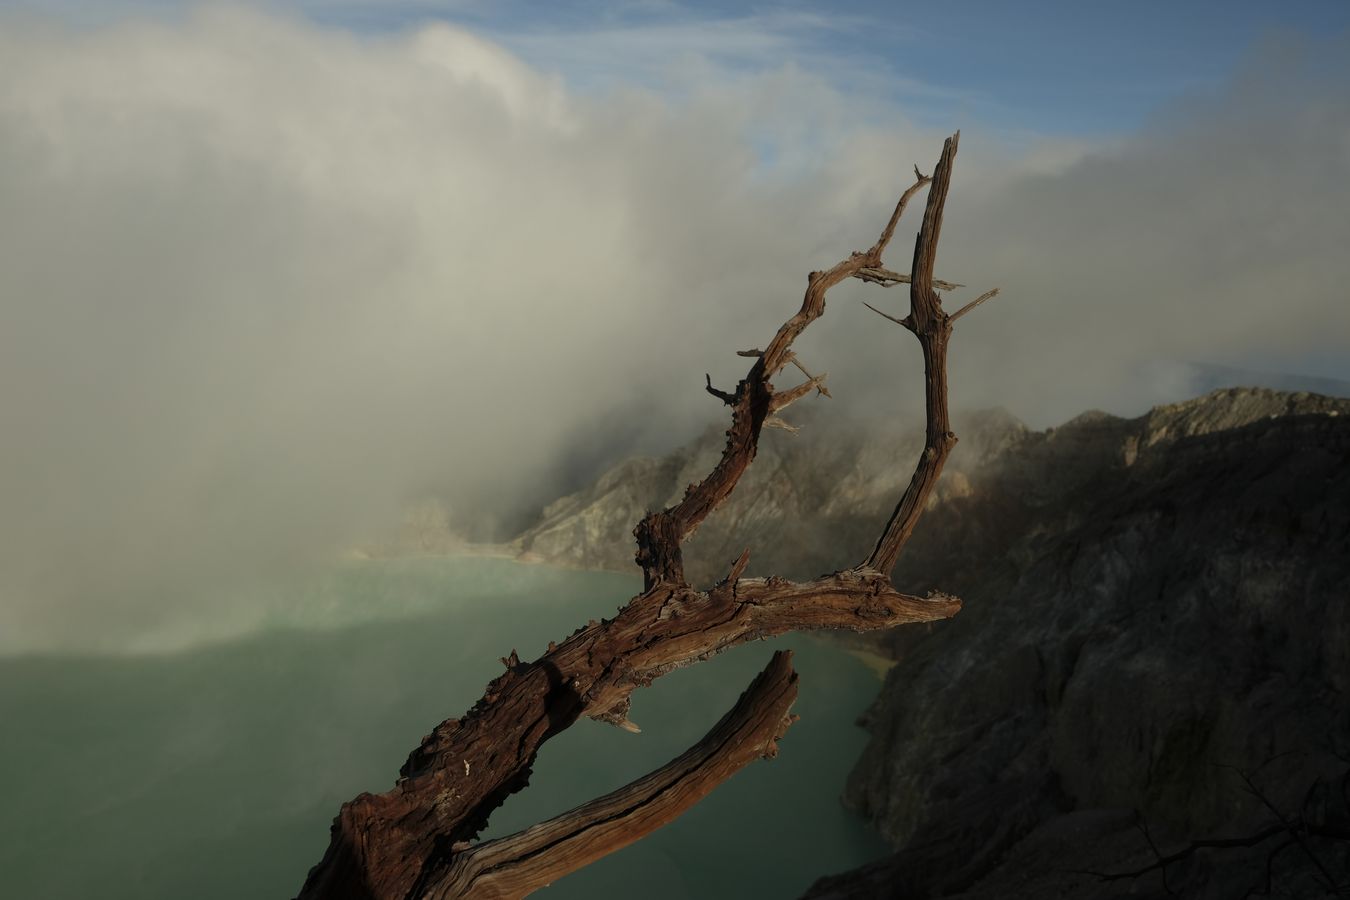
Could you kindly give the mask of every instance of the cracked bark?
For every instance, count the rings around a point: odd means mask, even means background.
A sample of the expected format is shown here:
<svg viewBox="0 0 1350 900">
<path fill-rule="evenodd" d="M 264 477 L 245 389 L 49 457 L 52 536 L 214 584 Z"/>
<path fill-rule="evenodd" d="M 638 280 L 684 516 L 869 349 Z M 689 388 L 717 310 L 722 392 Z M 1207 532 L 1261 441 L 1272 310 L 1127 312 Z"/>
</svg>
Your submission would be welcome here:
<svg viewBox="0 0 1350 900">
<path fill-rule="evenodd" d="M 362 795 L 344 804 L 333 824 L 329 848 L 303 885 L 300 898 L 394 898 L 520 897 L 670 821 L 752 759 L 771 754 L 788 721 L 796 680 L 787 655 L 779 653 L 708 737 L 667 766 L 612 794 L 513 836 L 476 845 L 472 842 L 507 796 L 525 786 L 540 745 L 584 715 L 636 731 L 628 716 L 630 694 L 661 675 L 747 641 L 798 630 L 847 628 L 859 631 L 948 618 L 960 609 L 960 600 L 941 594 L 921 598 L 896 590 L 888 575 L 926 504 L 954 440 L 947 412 L 945 359 L 953 321 L 988 296 L 949 317 L 935 291 L 955 287 L 932 277 L 937 243 L 959 135 L 948 138 L 932 179 L 920 174 L 901 197 L 876 244 L 825 271 L 811 273 L 800 309 L 779 328 L 764 351 L 740 351 L 755 362 L 733 391 L 707 390 L 732 408 L 726 446 L 714 469 L 671 508 L 648 514 L 634 529 L 645 588 L 612 619 L 591 622 L 532 662 L 521 662 L 512 650 L 503 672 L 465 716 L 440 723 L 409 756 L 392 791 Z M 826 396 L 824 376 L 807 373 L 791 349 L 794 340 L 824 312 L 827 290 L 853 276 L 877 284 L 910 283 L 911 313 L 901 322 L 918 336 L 925 356 L 927 441 L 912 480 L 867 561 L 803 583 L 779 578 L 742 578 L 749 550 L 733 564 L 727 577 L 709 590 L 697 590 L 684 577 L 681 543 L 728 498 L 754 458 L 762 428 L 774 424 L 773 414 L 813 391 Z M 881 257 L 910 198 L 932 183 L 908 279 L 884 269 Z M 790 364 L 808 381 L 777 391 L 771 381 Z"/>
</svg>

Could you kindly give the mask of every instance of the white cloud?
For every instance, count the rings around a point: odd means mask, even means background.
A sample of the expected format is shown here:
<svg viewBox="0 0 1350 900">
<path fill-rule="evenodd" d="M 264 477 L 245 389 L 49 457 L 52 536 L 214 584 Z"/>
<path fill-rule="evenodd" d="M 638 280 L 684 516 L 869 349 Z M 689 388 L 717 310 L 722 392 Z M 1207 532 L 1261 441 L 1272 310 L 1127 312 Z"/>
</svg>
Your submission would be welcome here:
<svg viewBox="0 0 1350 900">
<path fill-rule="evenodd" d="M 8 27 L 0 44 L 0 401 L 7 418 L 0 470 L 5 500 L 0 518 L 1 629 L 7 645 L 112 635 L 121 627 L 147 628 L 160 616 L 198 616 L 199 585 L 333 548 L 425 486 L 464 481 L 490 495 L 536 478 L 572 434 L 658 390 L 674 372 L 687 375 L 691 405 L 708 349 L 699 339 L 755 317 L 755 299 L 767 296 L 753 246 L 777 258 L 786 284 L 796 285 L 801 261 L 759 221 L 773 196 L 749 180 L 756 158 L 732 126 L 736 105 L 672 110 L 651 96 L 582 103 L 496 46 L 445 25 L 386 40 L 364 40 L 248 12 L 213 9 L 179 24 L 141 24 L 88 32 Z M 742 288 L 735 310 L 710 305 L 728 287 Z"/>
<path fill-rule="evenodd" d="M 83 31 L 12 23 L 0 27 L 0 411 L 0 647 L 119 643 L 178 621 L 247 620 L 240 578 L 322 554 L 394 514 L 402 499 L 433 486 L 506 508 L 555 472 L 571 447 L 604 445 L 594 433 L 661 445 L 719 413 L 699 389 L 703 371 L 728 385 L 739 375 L 734 349 L 758 344 L 797 303 L 806 273 L 871 242 L 914 161 L 930 166 L 942 138 L 794 66 L 771 65 L 667 98 L 636 88 L 583 97 L 484 38 L 442 24 L 397 37 L 364 38 L 246 11 L 215 9 L 175 22 Z M 1240 87 L 1115 148 L 1039 146 L 1013 154 L 1000 136 L 967 128 L 940 269 L 976 287 L 1001 283 L 1005 296 L 962 325 L 954 351 L 958 403 L 1004 402 L 1042 422 L 1094 405 L 1127 408 L 1152 400 L 1151 387 L 1125 379 L 1155 355 L 1232 362 L 1275 343 L 1293 350 L 1345 343 L 1347 142 L 1345 92 L 1301 93 L 1296 72 L 1287 91 L 1254 98 Z M 801 345 L 813 366 L 831 370 L 840 404 L 913 393 L 914 348 L 856 304 L 862 287 L 841 292 L 825 322 Z M 908 238 L 902 230 L 891 261 L 903 268 Z"/>
</svg>

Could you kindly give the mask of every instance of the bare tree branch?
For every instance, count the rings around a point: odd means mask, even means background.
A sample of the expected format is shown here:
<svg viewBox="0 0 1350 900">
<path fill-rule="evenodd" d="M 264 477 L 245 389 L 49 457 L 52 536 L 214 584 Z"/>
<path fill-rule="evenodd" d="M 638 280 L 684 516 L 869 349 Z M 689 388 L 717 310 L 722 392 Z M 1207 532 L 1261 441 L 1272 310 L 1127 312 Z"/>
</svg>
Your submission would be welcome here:
<svg viewBox="0 0 1350 900">
<path fill-rule="evenodd" d="M 925 366 L 925 404 L 926 416 L 925 447 L 908 487 L 896 507 L 882 535 L 861 568 L 889 575 L 924 510 L 948 456 L 957 439 L 951 428 L 947 396 L 946 356 L 952 329 L 952 319 L 943 310 L 934 286 L 933 273 L 945 202 L 950 186 L 952 168 L 959 141 L 959 132 L 947 140 L 934 174 L 921 228 L 916 239 L 910 283 L 911 310 L 904 320 L 891 319 L 903 325 L 917 336 L 922 347 Z"/>
<path fill-rule="evenodd" d="M 914 169 L 916 180 L 900 197 L 892 214 L 877 241 L 865 255 L 873 264 L 863 268 L 881 269 L 881 255 L 888 245 L 893 236 L 898 223 L 912 197 L 923 187 L 933 181 L 930 177 L 922 175 L 916 164 Z"/>
<path fill-rule="evenodd" d="M 827 271 L 811 273 L 800 309 L 778 329 L 777 333 L 734 392 L 732 423 L 720 461 L 701 483 L 690 487 L 680 504 L 647 515 L 634 531 L 638 546 L 636 560 L 644 573 L 644 584 L 648 590 L 663 582 L 684 584 L 682 544 L 711 512 L 727 500 L 756 453 L 759 436 L 772 409 L 772 378 L 793 359 L 790 346 L 801 333 L 824 312 L 827 290 L 864 269 L 880 266 L 882 255 L 908 202 L 930 179 L 921 177 L 902 194 L 891 217 L 875 244 L 865 253 L 856 252 Z"/>
<path fill-rule="evenodd" d="M 791 356 L 790 361 L 793 366 L 797 368 L 800 372 L 814 383 L 818 394 L 828 398 L 832 397 L 824 383 L 827 373 L 823 373 L 819 376 L 815 376 L 802 365 L 794 352 Z"/>
<path fill-rule="evenodd" d="M 471 897 L 487 900 L 515 900 L 636 841 L 678 817 L 719 784 L 755 759 L 776 756 L 778 740 L 796 717 L 787 713 L 797 694 L 797 677 L 790 664 L 791 651 L 778 651 L 730 710 L 701 741 L 665 766 L 616 791 L 514 835 L 474 846 L 456 854 L 444 871 L 431 871 L 416 893 L 430 900 Z"/>
<path fill-rule="evenodd" d="M 869 267 L 860 270 L 855 276 L 860 280 L 884 287 L 890 287 L 900 284 L 911 284 L 911 275 L 899 273 L 880 267 Z M 962 288 L 964 285 L 934 278 L 932 285 L 935 290 L 948 292 Z"/>
<path fill-rule="evenodd" d="M 950 317 L 952 323 L 990 299 L 996 296 L 1000 293 L 1000 289 L 994 288 L 986 292 L 964 306 Z"/>
<path fill-rule="evenodd" d="M 907 317 L 903 319 L 892 316 L 864 301 L 864 306 L 885 318 L 910 330 L 913 330 L 913 322 Z"/>
<path fill-rule="evenodd" d="M 612 618 L 591 622 L 532 662 L 522 662 L 514 651 L 502 660 L 506 668 L 465 716 L 440 723 L 409 756 L 394 789 L 379 795 L 363 794 L 343 806 L 333 824 L 329 848 L 306 882 L 300 897 L 388 900 L 426 896 L 520 896 L 544 879 L 573 869 L 572 859 L 594 859 L 623 845 L 628 829 L 652 830 L 775 741 L 790 699 L 782 691 L 750 692 L 724 724 L 726 737 L 690 749 L 701 762 L 691 768 L 679 761 L 614 794 L 508 839 L 473 847 L 472 842 L 507 796 L 525 786 L 541 744 L 585 716 L 637 731 L 628 717 L 632 692 L 668 672 L 742 643 L 795 630 L 834 629 L 866 630 L 948 618 L 960 609 L 960 600 L 940 593 L 921 598 L 897 591 L 888 576 L 894 558 L 922 506 L 954 438 L 947 423 L 945 353 L 951 326 L 934 293 L 933 261 L 958 138 L 948 139 L 934 176 L 912 268 L 910 317 L 925 353 L 928 421 L 925 456 L 869 564 L 798 583 L 777 577 L 742 578 L 750 555 L 742 552 L 725 579 L 708 591 L 698 591 L 685 581 L 681 544 L 728 497 L 755 456 L 762 428 L 776 423 L 773 413 L 813 390 L 826 395 L 823 379 L 802 369 L 791 349 L 793 342 L 824 310 L 827 290 L 866 269 L 876 269 L 908 202 L 930 179 L 916 173 L 875 245 L 809 277 L 800 309 L 780 326 L 765 350 L 739 351 L 756 361 L 734 391 L 720 391 L 706 378 L 706 389 L 731 407 L 732 421 L 721 457 L 710 473 L 668 509 L 648 514 L 635 529 L 645 588 Z M 777 392 L 770 380 L 792 363 L 809 379 L 793 388 Z M 774 684 L 794 679 L 784 657 L 760 677 Z M 655 784 L 666 784 L 676 797 L 646 793 Z M 760 723 L 742 730 L 740 720 Z"/>
<path fill-rule="evenodd" d="M 710 374 L 705 373 L 706 387 L 706 391 L 713 396 L 718 398 L 728 405 L 735 405 L 736 399 L 734 395 L 716 388 L 712 385 Z"/>
<path fill-rule="evenodd" d="M 737 580 L 709 593 L 663 585 L 632 600 L 615 619 L 590 623 L 536 661 L 510 667 L 488 686 L 483 698 L 462 718 L 443 721 L 408 758 L 396 789 L 381 795 L 364 794 L 345 804 L 336 819 L 328 854 L 312 872 L 300 897 L 402 898 L 417 883 L 425 866 L 439 866 L 455 846 L 472 840 L 507 796 L 525 785 L 539 745 L 584 714 L 603 721 L 626 722 L 631 692 L 661 675 L 747 641 L 798 630 L 846 628 L 860 630 L 948 618 L 960 609 L 960 601 L 944 595 L 922 598 L 896 592 L 882 575 L 846 571 L 801 584 L 778 578 Z"/>
<path fill-rule="evenodd" d="M 774 394 L 771 404 L 771 411 L 776 412 L 780 411 L 804 396 L 815 390 L 819 393 L 825 394 L 823 384 L 827 373 L 823 373 L 819 376 L 813 376 L 807 381 L 793 388 L 783 391 Z"/>
</svg>

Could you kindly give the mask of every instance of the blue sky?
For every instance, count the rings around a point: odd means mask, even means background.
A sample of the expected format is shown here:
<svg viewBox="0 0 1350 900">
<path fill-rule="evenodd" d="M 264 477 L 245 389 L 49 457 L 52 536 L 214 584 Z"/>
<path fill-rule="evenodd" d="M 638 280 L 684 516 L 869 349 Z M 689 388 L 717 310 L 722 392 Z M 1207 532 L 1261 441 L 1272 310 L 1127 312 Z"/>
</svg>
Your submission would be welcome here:
<svg viewBox="0 0 1350 900">
<path fill-rule="evenodd" d="M 663 87 L 671 64 L 683 56 L 705 56 L 735 72 L 792 64 L 824 74 L 845 87 L 900 100 L 920 120 L 943 127 L 971 119 L 1013 131 L 1098 136 L 1133 130 L 1172 99 L 1217 87 L 1264 43 L 1334 38 L 1350 29 L 1350 4 L 1342 0 L 1296 0 L 1280 3 L 1237 0 L 1102 2 L 1043 0 L 930 3 L 727 3 L 665 0 L 542 3 L 500 0 L 264 0 L 251 4 L 363 34 L 398 33 L 437 19 L 466 25 L 516 51 L 531 64 L 563 73 L 572 87 L 584 90 L 634 82 Z M 143 17 L 172 18 L 198 4 L 169 0 L 0 0 L 0 8 L 92 24 Z"/>
</svg>

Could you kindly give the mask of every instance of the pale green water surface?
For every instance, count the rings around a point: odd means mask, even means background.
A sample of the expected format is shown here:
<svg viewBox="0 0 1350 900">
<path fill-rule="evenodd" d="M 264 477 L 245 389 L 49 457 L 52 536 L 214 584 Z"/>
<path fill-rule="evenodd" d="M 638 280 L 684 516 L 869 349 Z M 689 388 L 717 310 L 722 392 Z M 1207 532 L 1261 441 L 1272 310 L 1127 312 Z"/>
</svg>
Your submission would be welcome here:
<svg viewBox="0 0 1350 900">
<path fill-rule="evenodd" d="M 250 636 L 166 655 L 0 657 L 0 869 L 8 898 L 279 898 L 292 896 L 327 844 L 328 825 L 341 802 L 361 791 L 385 791 L 408 753 L 436 722 L 467 710 L 501 669 L 498 659 L 514 648 L 528 660 L 590 618 L 611 615 L 639 584 L 633 577 L 520 565 L 506 560 L 433 558 L 343 564 L 299 603 L 313 619 L 302 626 L 294 616 Z M 585 720 L 545 745 L 530 786 L 496 813 L 490 835 L 508 833 L 622 785 L 679 754 L 723 714 L 777 647 L 792 647 L 801 677 L 797 724 L 787 733 L 777 760 L 750 765 L 679 821 L 631 847 L 534 895 L 542 898 L 639 897 L 648 900 L 797 896 L 816 877 L 858 865 L 884 854 L 886 847 L 836 799 L 865 738 L 852 722 L 877 692 L 877 680 L 856 659 L 814 638 L 797 636 L 751 645 L 667 676 L 634 696 L 632 718 L 644 728 L 638 736 Z"/>
</svg>

